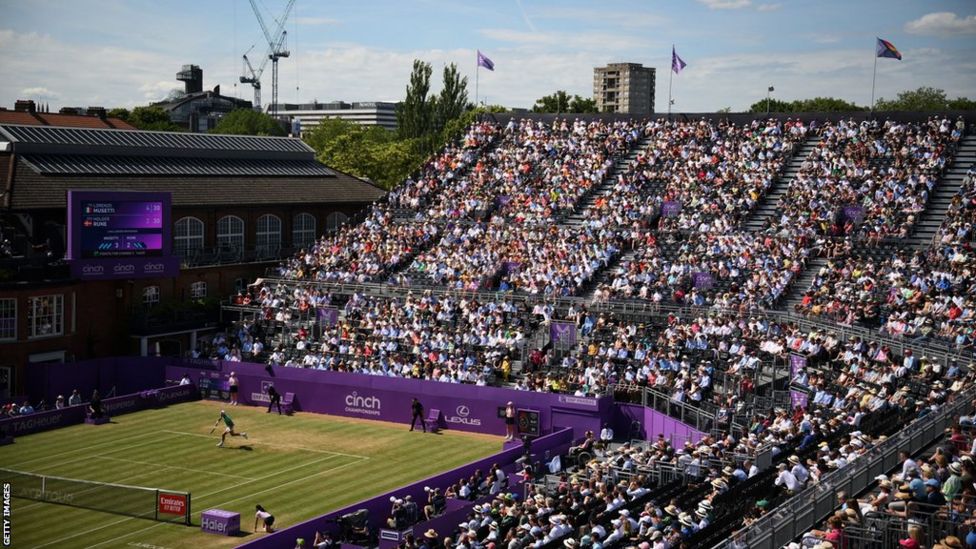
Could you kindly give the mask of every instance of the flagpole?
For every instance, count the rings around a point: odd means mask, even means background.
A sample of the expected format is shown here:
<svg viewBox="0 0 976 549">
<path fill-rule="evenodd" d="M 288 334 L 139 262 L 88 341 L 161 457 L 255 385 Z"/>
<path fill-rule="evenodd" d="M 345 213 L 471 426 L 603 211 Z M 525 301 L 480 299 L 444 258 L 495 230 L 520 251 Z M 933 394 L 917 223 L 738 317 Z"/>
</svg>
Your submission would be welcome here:
<svg viewBox="0 0 976 549">
<path fill-rule="evenodd" d="M 476 61 L 476 97 L 475 108 L 479 106 L 478 98 L 479 100 L 479 83 L 480 67 L 480 63 Z"/>
<path fill-rule="evenodd" d="M 875 94 L 876 72 L 877 64 L 877 60 L 878 56 L 876 51 L 874 58 L 874 63 L 872 83 L 871 100 L 870 109 L 869 113 L 873 115 L 873 111 Z"/>
<path fill-rule="evenodd" d="M 671 117 L 672 95 L 672 81 L 674 72 L 673 68 L 675 51 L 674 48 L 674 43 L 672 49 L 672 67 L 669 71 L 669 84 L 668 107 L 668 120 L 670 121 Z"/>
</svg>

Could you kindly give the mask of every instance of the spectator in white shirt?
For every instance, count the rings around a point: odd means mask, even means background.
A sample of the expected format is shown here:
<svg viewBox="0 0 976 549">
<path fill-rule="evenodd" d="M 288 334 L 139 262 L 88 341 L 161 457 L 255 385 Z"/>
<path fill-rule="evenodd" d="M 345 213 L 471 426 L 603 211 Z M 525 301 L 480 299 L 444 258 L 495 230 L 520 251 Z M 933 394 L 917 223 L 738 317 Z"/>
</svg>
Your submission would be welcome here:
<svg viewBox="0 0 976 549">
<path fill-rule="evenodd" d="M 788 469 L 786 463 L 781 463 L 777 466 L 779 471 L 774 483 L 777 486 L 784 486 L 790 493 L 796 493 L 801 487 L 799 482 L 795 476 Z"/>
</svg>

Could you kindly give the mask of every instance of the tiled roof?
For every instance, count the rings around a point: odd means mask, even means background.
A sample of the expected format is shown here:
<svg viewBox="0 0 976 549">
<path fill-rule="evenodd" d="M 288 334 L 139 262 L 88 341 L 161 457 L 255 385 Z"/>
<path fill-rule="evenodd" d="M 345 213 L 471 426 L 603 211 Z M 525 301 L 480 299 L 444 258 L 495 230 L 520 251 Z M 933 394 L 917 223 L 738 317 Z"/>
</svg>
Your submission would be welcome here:
<svg viewBox="0 0 976 549">
<path fill-rule="evenodd" d="M 146 176 L 240 176 L 263 177 L 330 177 L 335 175 L 333 171 L 315 160 L 288 160 L 166 157 L 65 155 L 40 155 L 28 154 L 20 157 L 36 171 L 43 174 L 78 175 L 83 174 Z"/>
<path fill-rule="evenodd" d="M 109 117 L 104 119 L 94 116 L 61 114 L 57 113 L 31 113 L 23 111 L 13 111 L 5 109 L 0 109 L 0 124 L 17 124 L 39 126 L 53 126 L 87 128 L 115 129 L 134 130 L 135 128 L 120 119 Z"/>
<path fill-rule="evenodd" d="M 36 146 L 61 147 L 79 146 L 90 148 L 91 154 L 96 154 L 99 147 L 128 147 L 127 155 L 139 155 L 141 150 L 208 151 L 226 151 L 262 153 L 315 153 L 312 149 L 299 139 L 274 137 L 144 131 L 139 130 L 125 131 L 106 129 L 74 128 L 39 126 L 0 125 L 0 135 L 4 135 L 16 145 L 20 144 Z"/>
<path fill-rule="evenodd" d="M 367 182 L 340 172 L 330 177 L 242 177 L 220 176 L 208 177 L 158 176 L 46 175 L 37 172 L 21 159 L 17 163 L 10 206 L 15 209 L 62 209 L 66 207 L 66 190 L 93 190 L 166 191 L 172 192 L 174 206 L 203 206 L 236 205 L 243 206 L 276 204 L 331 203 L 370 203 L 382 197 L 386 192 Z"/>
</svg>

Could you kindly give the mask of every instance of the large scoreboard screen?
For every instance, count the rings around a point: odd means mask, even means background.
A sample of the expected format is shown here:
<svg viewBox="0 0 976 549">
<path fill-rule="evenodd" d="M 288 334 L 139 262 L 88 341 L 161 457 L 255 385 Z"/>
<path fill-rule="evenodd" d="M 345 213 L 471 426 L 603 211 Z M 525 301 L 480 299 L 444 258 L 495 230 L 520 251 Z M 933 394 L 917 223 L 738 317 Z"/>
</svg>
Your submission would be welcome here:
<svg viewBox="0 0 976 549">
<path fill-rule="evenodd" d="M 123 257 L 154 257 L 161 256 L 163 252 L 163 214 L 164 204 L 162 200 L 149 201 L 107 197 L 103 199 L 80 201 L 81 258 Z"/>
<path fill-rule="evenodd" d="M 155 276 L 172 276 L 178 272 L 179 260 L 171 255 L 171 194 L 162 192 L 101 191 L 69 190 L 67 195 L 69 236 L 67 257 L 71 263 L 74 275 L 84 279 L 131 278 Z"/>
</svg>

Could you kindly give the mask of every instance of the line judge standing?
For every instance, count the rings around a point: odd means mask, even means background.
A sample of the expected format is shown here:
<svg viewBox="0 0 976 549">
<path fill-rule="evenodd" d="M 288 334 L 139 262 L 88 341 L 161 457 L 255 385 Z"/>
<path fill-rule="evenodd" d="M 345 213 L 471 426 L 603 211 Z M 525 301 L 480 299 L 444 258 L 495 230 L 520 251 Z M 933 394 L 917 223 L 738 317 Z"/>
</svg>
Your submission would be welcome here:
<svg viewBox="0 0 976 549">
<path fill-rule="evenodd" d="M 505 409 L 505 417 L 504 417 L 506 429 L 506 435 L 505 440 L 508 441 L 514 440 L 515 436 L 515 418 L 516 412 L 515 407 L 512 401 L 507 401 Z"/>
<path fill-rule="evenodd" d="M 418 420 L 425 433 L 426 433 L 426 427 L 423 415 L 424 408 L 421 402 L 415 397 L 414 397 L 411 404 L 412 416 L 410 431 L 413 431 Z"/>
</svg>

